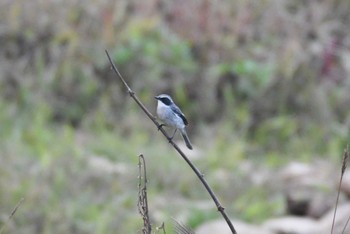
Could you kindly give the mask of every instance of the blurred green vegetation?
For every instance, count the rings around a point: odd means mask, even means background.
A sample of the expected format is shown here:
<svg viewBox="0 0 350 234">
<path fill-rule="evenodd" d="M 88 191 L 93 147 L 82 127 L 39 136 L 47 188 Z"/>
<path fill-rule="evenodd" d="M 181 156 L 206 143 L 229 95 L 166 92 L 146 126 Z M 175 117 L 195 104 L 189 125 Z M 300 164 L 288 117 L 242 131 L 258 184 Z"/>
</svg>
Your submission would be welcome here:
<svg viewBox="0 0 350 234">
<path fill-rule="evenodd" d="M 186 222 L 193 228 L 210 219 L 221 218 L 204 190 L 185 163 L 181 161 L 127 94 L 112 72 L 104 51 L 108 49 L 121 72 L 145 105 L 155 111 L 155 94 L 166 93 L 172 95 L 190 121 L 189 132 L 196 149 L 193 155 L 196 164 L 202 170 L 231 217 L 257 222 L 284 212 L 282 195 L 275 183 L 254 184 L 252 177 L 262 169 L 273 173 L 292 160 L 312 162 L 314 158 L 325 158 L 332 163 L 338 163 L 343 149 L 349 142 L 350 130 L 349 27 L 350 1 L 314 2 L 265 1 L 261 4 L 253 0 L 221 3 L 217 7 L 202 0 L 183 4 L 161 1 L 157 4 L 134 1 L 33 1 L 16 0 L 1 3 L 0 18 L 0 57 L 0 227 L 21 197 L 25 199 L 12 221 L 7 224 L 6 233 L 131 233 L 141 231 L 142 221 L 137 211 L 137 155 L 144 153 L 148 164 L 150 212 L 154 227 L 165 221 L 167 233 L 171 233 L 171 217 L 186 217 Z M 203 200 L 210 204 L 203 207 L 195 202 Z M 251 165 L 252 170 L 243 170 L 246 164 Z"/>
</svg>

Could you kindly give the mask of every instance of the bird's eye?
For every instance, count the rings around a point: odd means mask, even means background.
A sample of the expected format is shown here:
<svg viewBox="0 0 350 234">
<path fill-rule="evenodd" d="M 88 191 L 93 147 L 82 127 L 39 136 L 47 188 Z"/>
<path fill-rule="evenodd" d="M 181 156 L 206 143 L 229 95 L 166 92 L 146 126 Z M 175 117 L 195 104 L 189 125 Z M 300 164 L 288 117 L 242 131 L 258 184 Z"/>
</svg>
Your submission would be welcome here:
<svg viewBox="0 0 350 234">
<path fill-rule="evenodd" d="M 161 99 L 162 101 L 165 105 L 170 105 L 171 103 L 171 101 L 167 98 L 163 98 Z"/>
</svg>

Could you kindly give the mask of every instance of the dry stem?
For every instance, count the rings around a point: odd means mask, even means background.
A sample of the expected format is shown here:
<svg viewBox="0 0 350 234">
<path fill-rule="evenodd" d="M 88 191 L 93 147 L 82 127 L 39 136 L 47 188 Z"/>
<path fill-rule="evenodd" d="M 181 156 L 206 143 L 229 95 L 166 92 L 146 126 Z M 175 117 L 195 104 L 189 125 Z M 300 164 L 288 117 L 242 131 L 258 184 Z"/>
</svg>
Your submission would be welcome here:
<svg viewBox="0 0 350 234">
<path fill-rule="evenodd" d="M 137 204 L 139 212 L 141 215 L 143 219 L 144 223 L 143 229 L 142 230 L 143 234 L 150 234 L 151 232 L 151 225 L 148 213 L 147 189 L 147 180 L 146 167 L 145 160 L 142 154 L 140 155 L 139 156 L 139 165 L 138 163 L 139 169 L 139 182 L 138 187 L 139 189 L 138 202 Z"/>
<path fill-rule="evenodd" d="M 343 178 L 343 176 L 345 172 L 347 165 L 347 163 L 349 155 L 348 149 L 345 149 L 344 151 L 342 163 L 341 174 L 339 183 L 337 192 L 337 196 L 336 201 L 335 208 L 332 221 L 331 234 L 333 234 L 335 222 L 336 217 L 337 209 L 339 202 L 340 191 Z M 348 223 L 348 220 L 345 225 L 344 229 L 344 231 Z"/>
</svg>

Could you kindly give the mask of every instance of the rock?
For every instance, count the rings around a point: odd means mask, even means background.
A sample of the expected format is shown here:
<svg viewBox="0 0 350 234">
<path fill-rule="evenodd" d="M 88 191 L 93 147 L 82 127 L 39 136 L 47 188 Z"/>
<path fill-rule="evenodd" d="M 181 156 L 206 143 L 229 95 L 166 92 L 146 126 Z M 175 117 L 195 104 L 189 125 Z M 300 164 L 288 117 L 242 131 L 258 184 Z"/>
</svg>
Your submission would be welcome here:
<svg viewBox="0 0 350 234">
<path fill-rule="evenodd" d="M 343 176 L 343 180 L 341 186 L 341 191 L 346 194 L 349 199 L 350 197 L 350 171 L 349 170 L 345 171 L 345 172 Z"/>
<path fill-rule="evenodd" d="M 313 218 L 318 219 L 324 215 L 325 213 L 329 211 L 334 204 L 336 193 L 334 190 L 328 192 L 319 188 L 318 187 L 313 194 L 313 196 L 306 214 L 309 217 Z"/>
<path fill-rule="evenodd" d="M 295 215 L 300 216 L 307 216 L 313 218 L 319 218 L 325 214 L 334 204 L 334 197 L 336 194 L 335 190 L 323 189 L 322 187 L 302 186 L 295 186 L 294 188 L 290 188 L 286 195 L 287 210 L 287 214 Z"/>
<path fill-rule="evenodd" d="M 295 162 L 293 162 L 289 164 L 281 170 L 280 174 L 283 180 L 288 183 L 290 182 L 294 182 L 295 180 L 300 178 L 312 176 L 313 172 L 313 170 L 311 166 L 307 164 L 303 163 Z"/>
<path fill-rule="evenodd" d="M 232 234 L 227 224 L 224 220 L 214 220 L 205 223 L 201 225 L 196 229 L 195 233 L 198 234 L 211 234 L 215 233 L 220 234 Z M 273 234 L 273 232 L 268 231 L 261 227 L 254 225 L 248 224 L 238 220 L 233 220 L 231 221 L 237 233 L 242 234 Z"/>
<path fill-rule="evenodd" d="M 320 228 L 318 222 L 312 219 L 304 217 L 300 217 L 286 216 L 288 217 L 284 217 L 272 219 L 265 222 L 262 226 L 267 230 L 268 230 L 273 233 L 284 234 L 291 234 L 289 233 L 298 234 L 319 234 L 320 232 Z"/>
<path fill-rule="evenodd" d="M 279 174 L 283 182 L 290 186 L 307 186 L 316 187 L 314 186 L 325 188 L 334 188 L 334 182 L 336 178 L 334 171 L 327 162 L 319 161 L 320 162 L 315 162 L 311 164 L 307 164 L 298 162 L 293 162 L 287 165 L 286 167 L 282 168 Z"/>
<path fill-rule="evenodd" d="M 350 225 L 348 224 L 346 229 L 342 232 L 350 216 L 350 204 L 349 202 L 344 204 L 338 205 L 335 221 L 333 233 L 350 233 Z M 333 221 L 334 212 L 334 208 L 321 218 L 319 222 L 320 223 L 319 225 L 322 231 L 321 233 L 323 234 L 327 234 L 331 233 L 332 219 Z"/>
<path fill-rule="evenodd" d="M 290 191 L 286 194 L 287 212 L 288 214 L 300 216 L 304 216 L 307 214 L 312 198 L 311 194 L 307 190 L 298 188 L 297 188 L 292 191 Z"/>
<path fill-rule="evenodd" d="M 308 216 L 314 218 L 319 218 L 325 214 L 334 204 L 334 197 L 336 193 L 335 189 L 336 181 L 336 177 L 334 171 L 328 164 L 322 161 L 319 161 L 312 164 L 308 164 L 293 162 L 288 165 L 279 172 L 282 180 L 283 188 L 286 198 L 286 213 L 288 214 L 302 216 Z"/>
</svg>

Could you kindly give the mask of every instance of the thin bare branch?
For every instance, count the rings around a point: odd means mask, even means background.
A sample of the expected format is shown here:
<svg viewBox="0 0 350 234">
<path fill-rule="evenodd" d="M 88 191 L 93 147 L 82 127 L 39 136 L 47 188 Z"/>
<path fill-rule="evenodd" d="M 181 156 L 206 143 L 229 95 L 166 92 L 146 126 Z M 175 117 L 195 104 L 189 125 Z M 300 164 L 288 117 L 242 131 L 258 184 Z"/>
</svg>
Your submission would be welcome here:
<svg viewBox="0 0 350 234">
<path fill-rule="evenodd" d="M 106 53 L 110 63 L 113 70 L 117 75 L 126 88 L 129 94 L 134 100 L 138 105 L 152 121 L 161 131 L 170 141 L 169 135 L 168 137 L 166 133 L 162 128 L 160 128 L 160 124 L 156 121 L 156 119 L 141 102 L 136 95 L 128 85 L 125 80 L 121 75 L 120 73 L 113 62 L 107 50 L 105 50 Z"/>
<path fill-rule="evenodd" d="M 121 75 L 111 58 L 107 50 L 105 50 L 106 53 L 109 60 L 111 64 L 112 68 L 126 88 L 129 94 L 135 101 L 139 106 L 151 120 L 157 127 L 167 139 L 169 142 L 181 156 L 187 163 L 195 173 L 201 182 L 208 192 L 217 207 L 218 210 L 222 215 L 229 227 L 233 234 L 237 233 L 226 213 L 224 210 L 224 208 L 220 203 L 218 199 L 209 185 L 202 174 L 188 158 L 183 152 L 172 140 L 167 134 L 161 126 L 160 123 L 158 123 L 156 119 L 141 102 L 136 95 L 128 85 L 124 78 Z"/>
</svg>

